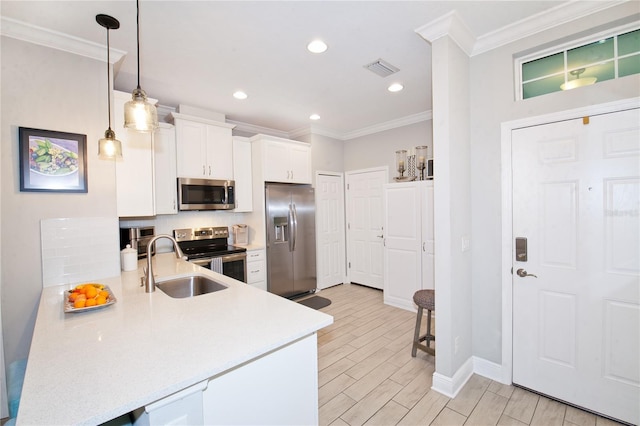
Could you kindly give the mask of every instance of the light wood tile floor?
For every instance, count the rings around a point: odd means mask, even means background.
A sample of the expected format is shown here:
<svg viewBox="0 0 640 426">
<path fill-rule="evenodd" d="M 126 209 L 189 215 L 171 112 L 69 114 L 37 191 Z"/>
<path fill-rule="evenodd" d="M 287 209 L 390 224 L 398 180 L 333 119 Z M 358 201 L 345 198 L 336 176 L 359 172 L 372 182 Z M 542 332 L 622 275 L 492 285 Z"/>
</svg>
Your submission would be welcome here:
<svg viewBox="0 0 640 426">
<path fill-rule="evenodd" d="M 415 319 L 414 313 L 383 304 L 381 291 L 353 284 L 345 284 L 323 290 L 317 294 L 332 300 L 332 304 L 321 311 L 334 316 L 334 323 L 318 332 L 319 374 L 319 425 L 545 425 L 573 426 L 578 425 L 618 425 L 618 423 L 509 385 L 504 385 L 475 374 L 453 400 L 430 389 L 435 366 L 433 357 L 419 350 L 416 358 L 410 357 Z"/>
</svg>

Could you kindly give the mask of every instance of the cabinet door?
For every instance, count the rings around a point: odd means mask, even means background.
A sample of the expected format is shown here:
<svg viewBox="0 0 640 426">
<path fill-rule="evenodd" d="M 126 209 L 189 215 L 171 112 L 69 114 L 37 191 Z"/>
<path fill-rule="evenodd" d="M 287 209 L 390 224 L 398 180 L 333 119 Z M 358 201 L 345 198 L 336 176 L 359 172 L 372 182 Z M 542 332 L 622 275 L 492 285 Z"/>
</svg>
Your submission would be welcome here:
<svg viewBox="0 0 640 426">
<path fill-rule="evenodd" d="M 311 147 L 297 144 L 292 144 L 290 147 L 290 160 L 291 180 L 296 183 L 312 183 L 311 162 Z"/>
<path fill-rule="evenodd" d="M 225 180 L 233 178 L 232 130 L 230 128 L 220 127 L 213 125 L 206 125 L 206 150 L 207 152 L 206 179 L 221 179 Z"/>
<path fill-rule="evenodd" d="M 290 157 L 289 145 L 285 143 L 272 141 L 265 141 L 264 144 L 263 166 L 264 172 L 264 180 L 272 182 L 291 182 Z"/>
<path fill-rule="evenodd" d="M 414 311 L 413 300 L 413 294 L 422 287 L 421 266 L 422 259 L 421 250 L 421 212 L 420 203 L 421 199 L 417 183 L 398 183 L 385 185 L 384 195 L 384 202 L 386 213 L 384 231 L 385 244 L 384 253 L 384 288 L 383 297 L 386 304 Z"/>
<path fill-rule="evenodd" d="M 122 143 L 123 159 L 115 162 L 116 166 L 116 185 L 117 213 L 119 217 L 150 216 L 155 216 L 154 185 L 153 142 L 151 133 L 142 133 L 124 129 L 124 103 L 130 99 L 130 95 L 119 92 L 114 92 L 114 128 L 119 129 L 117 137 Z"/>
<path fill-rule="evenodd" d="M 159 128 L 154 134 L 155 192 L 156 214 L 177 214 L 176 152 L 176 138 L 174 126 L 165 123 L 161 123 Z"/>
<path fill-rule="evenodd" d="M 207 149 L 207 145 L 206 141 L 207 137 L 207 127 L 205 124 L 183 120 L 176 120 L 177 169 L 178 177 L 207 178 Z"/>
<path fill-rule="evenodd" d="M 251 145 L 247 138 L 234 137 L 233 140 L 233 175 L 235 182 L 235 191 L 236 203 L 235 212 L 251 212 L 253 209 L 252 196 L 252 162 Z"/>
</svg>

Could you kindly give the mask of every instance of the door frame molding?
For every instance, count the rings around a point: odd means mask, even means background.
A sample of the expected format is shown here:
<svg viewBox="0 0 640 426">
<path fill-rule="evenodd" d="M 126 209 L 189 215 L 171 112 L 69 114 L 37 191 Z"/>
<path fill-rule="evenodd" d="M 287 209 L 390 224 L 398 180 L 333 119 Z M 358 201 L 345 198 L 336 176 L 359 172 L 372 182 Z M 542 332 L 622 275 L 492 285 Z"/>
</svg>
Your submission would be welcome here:
<svg viewBox="0 0 640 426">
<path fill-rule="evenodd" d="M 350 268 L 348 266 L 350 259 L 350 253 L 351 249 L 350 244 L 350 230 L 347 225 L 350 212 L 351 203 L 349 201 L 349 193 L 346 187 L 349 177 L 353 175 L 372 172 L 377 172 L 381 171 L 385 173 L 386 179 L 385 183 L 389 183 L 389 166 L 385 165 L 386 166 L 381 166 L 363 169 L 347 171 L 344 172 L 344 190 L 345 198 L 344 196 L 345 206 L 345 236 L 346 250 L 345 254 L 346 260 L 346 281 L 351 282 Z"/>
<path fill-rule="evenodd" d="M 640 96 L 622 100 L 572 109 L 501 123 L 501 261 L 502 305 L 502 347 L 501 366 L 499 376 L 494 379 L 506 384 L 512 384 L 513 357 L 512 353 L 513 345 L 513 320 L 512 299 L 513 295 L 512 282 L 512 263 L 513 220 L 512 207 L 513 201 L 512 170 L 512 130 L 580 118 L 586 116 L 612 113 L 632 109 L 640 108 Z"/>
</svg>

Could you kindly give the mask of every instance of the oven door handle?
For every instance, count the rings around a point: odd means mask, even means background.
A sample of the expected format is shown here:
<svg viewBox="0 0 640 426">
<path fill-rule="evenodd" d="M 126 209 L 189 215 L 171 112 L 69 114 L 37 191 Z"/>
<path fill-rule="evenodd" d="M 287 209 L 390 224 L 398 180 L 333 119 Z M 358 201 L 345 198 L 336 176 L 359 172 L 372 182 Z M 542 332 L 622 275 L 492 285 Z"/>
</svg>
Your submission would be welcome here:
<svg viewBox="0 0 640 426">
<path fill-rule="evenodd" d="M 210 265 L 211 261 L 210 257 L 206 259 L 198 259 L 190 260 L 190 262 L 195 264 L 199 266 L 203 266 Z"/>
<path fill-rule="evenodd" d="M 241 260 L 245 260 L 246 258 L 246 253 L 244 252 L 242 253 L 236 253 L 220 256 L 222 257 L 222 261 L 223 263 L 236 261 Z"/>
</svg>

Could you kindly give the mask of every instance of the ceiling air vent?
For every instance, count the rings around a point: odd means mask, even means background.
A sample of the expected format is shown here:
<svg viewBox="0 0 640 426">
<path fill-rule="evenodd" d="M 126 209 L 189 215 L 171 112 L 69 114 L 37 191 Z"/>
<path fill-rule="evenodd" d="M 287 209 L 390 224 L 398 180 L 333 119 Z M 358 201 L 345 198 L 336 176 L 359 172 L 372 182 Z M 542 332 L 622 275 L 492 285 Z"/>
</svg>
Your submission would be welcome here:
<svg viewBox="0 0 640 426">
<path fill-rule="evenodd" d="M 376 61 L 368 64 L 363 67 L 367 69 L 382 77 L 386 77 L 399 71 L 399 68 L 396 67 L 381 59 L 379 59 Z"/>
</svg>

